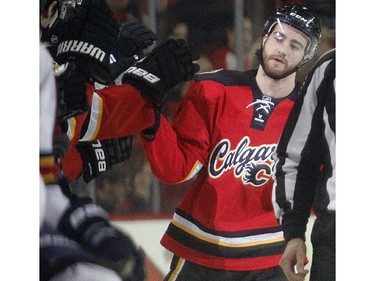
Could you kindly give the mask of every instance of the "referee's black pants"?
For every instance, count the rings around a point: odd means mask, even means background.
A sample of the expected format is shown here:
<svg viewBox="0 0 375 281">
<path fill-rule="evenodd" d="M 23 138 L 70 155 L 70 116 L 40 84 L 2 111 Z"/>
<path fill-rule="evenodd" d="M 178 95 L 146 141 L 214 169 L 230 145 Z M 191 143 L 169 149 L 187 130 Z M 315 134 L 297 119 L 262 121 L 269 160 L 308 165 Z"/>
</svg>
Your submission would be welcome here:
<svg viewBox="0 0 375 281">
<path fill-rule="evenodd" d="M 312 260 L 310 276 L 310 281 L 335 281 L 335 269 L 336 271 L 335 262 L 335 212 L 331 212 L 329 213 L 324 213 L 318 216 L 315 221 L 313 227 L 311 234 L 312 252 Z"/>
</svg>

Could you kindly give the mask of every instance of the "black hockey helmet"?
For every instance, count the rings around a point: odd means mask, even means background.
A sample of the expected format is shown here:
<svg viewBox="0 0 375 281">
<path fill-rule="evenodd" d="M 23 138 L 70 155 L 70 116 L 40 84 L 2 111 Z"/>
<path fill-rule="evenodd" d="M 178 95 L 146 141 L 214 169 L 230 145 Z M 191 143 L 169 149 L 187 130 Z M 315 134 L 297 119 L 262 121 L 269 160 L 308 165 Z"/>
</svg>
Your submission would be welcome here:
<svg viewBox="0 0 375 281">
<path fill-rule="evenodd" d="M 41 26 L 41 30 L 42 34 L 41 39 L 42 42 L 47 42 L 51 44 L 56 45 L 62 41 L 64 36 L 73 28 L 72 22 L 77 13 L 76 8 L 77 0 L 40 0 L 40 8 L 41 14 L 45 13 L 48 9 L 52 2 L 56 1 L 57 5 L 53 8 L 57 10 L 57 18 L 46 26 Z"/>
<path fill-rule="evenodd" d="M 275 13 L 269 17 L 265 24 L 262 32 L 262 36 L 271 32 L 276 23 L 281 22 L 289 25 L 303 33 L 310 39 L 309 45 L 306 51 L 306 58 L 311 59 L 314 55 L 319 44 L 321 40 L 321 24 L 320 20 L 316 14 L 310 9 L 304 6 L 298 5 L 287 5 L 282 8 L 277 9 Z"/>
<path fill-rule="evenodd" d="M 309 44 L 306 50 L 305 55 L 301 62 L 294 68 L 282 76 L 277 77 L 273 77 L 268 73 L 267 73 L 271 78 L 276 79 L 281 79 L 297 71 L 305 64 L 308 59 L 312 59 L 314 55 L 321 40 L 321 24 L 320 20 L 316 14 L 305 6 L 297 5 L 287 5 L 282 8 L 277 9 L 275 13 L 269 17 L 264 26 L 262 32 L 262 37 L 266 35 L 271 33 L 276 24 L 282 22 L 289 25 L 298 30 L 304 34 L 309 38 Z M 263 43 L 260 48 L 256 51 L 256 55 L 260 64 L 261 64 L 264 69 L 263 52 Z"/>
</svg>

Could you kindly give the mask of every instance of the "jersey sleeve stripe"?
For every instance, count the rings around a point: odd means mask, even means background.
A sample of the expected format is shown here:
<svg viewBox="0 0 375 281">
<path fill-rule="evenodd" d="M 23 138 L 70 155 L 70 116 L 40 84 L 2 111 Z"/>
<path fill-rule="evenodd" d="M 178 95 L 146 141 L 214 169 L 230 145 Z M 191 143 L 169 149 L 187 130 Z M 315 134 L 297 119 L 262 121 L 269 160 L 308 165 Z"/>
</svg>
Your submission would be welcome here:
<svg viewBox="0 0 375 281">
<path fill-rule="evenodd" d="M 80 140 L 81 141 L 90 141 L 94 140 L 98 133 L 100 129 L 101 122 L 103 111 L 103 101 L 101 97 L 96 93 L 94 93 L 93 96 L 92 100 L 90 118 L 88 126 L 86 131 L 84 135 Z"/>
</svg>

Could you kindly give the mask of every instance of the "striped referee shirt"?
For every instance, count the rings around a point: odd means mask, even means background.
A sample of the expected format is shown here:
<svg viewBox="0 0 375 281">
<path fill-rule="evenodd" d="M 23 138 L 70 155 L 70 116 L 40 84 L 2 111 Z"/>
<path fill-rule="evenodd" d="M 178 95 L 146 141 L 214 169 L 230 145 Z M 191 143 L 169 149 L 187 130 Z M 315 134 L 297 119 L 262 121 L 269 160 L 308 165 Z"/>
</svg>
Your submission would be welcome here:
<svg viewBox="0 0 375 281">
<path fill-rule="evenodd" d="M 325 53 L 316 63 L 309 73 L 302 87 L 300 95 L 289 117 L 276 151 L 277 157 L 277 162 L 275 176 L 276 178 L 273 191 L 273 201 L 276 217 L 283 223 L 284 236 L 286 241 L 296 237 L 304 238 L 307 223 L 312 207 L 316 214 L 335 211 L 336 207 L 335 181 L 336 151 L 335 118 L 335 48 Z"/>
</svg>

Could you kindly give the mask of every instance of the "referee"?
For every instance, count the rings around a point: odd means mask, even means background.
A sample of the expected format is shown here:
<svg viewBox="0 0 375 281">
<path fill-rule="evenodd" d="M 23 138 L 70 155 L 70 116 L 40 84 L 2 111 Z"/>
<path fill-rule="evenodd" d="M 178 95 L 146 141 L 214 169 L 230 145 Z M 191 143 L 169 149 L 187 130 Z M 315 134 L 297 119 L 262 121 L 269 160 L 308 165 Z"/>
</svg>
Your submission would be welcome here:
<svg viewBox="0 0 375 281">
<path fill-rule="evenodd" d="M 306 226 L 312 209 L 317 217 L 314 224 L 311 236 L 313 251 L 310 281 L 335 281 L 335 236 L 336 184 L 335 180 L 336 168 L 335 99 L 335 48 L 322 55 L 309 73 L 302 88 L 299 98 L 291 113 L 277 148 L 276 180 L 274 185 L 273 202 L 276 215 L 282 225 L 285 240 L 287 245 L 280 263 L 289 281 L 302 281 L 308 272 L 304 267 L 306 252 L 305 238 Z"/>
</svg>

